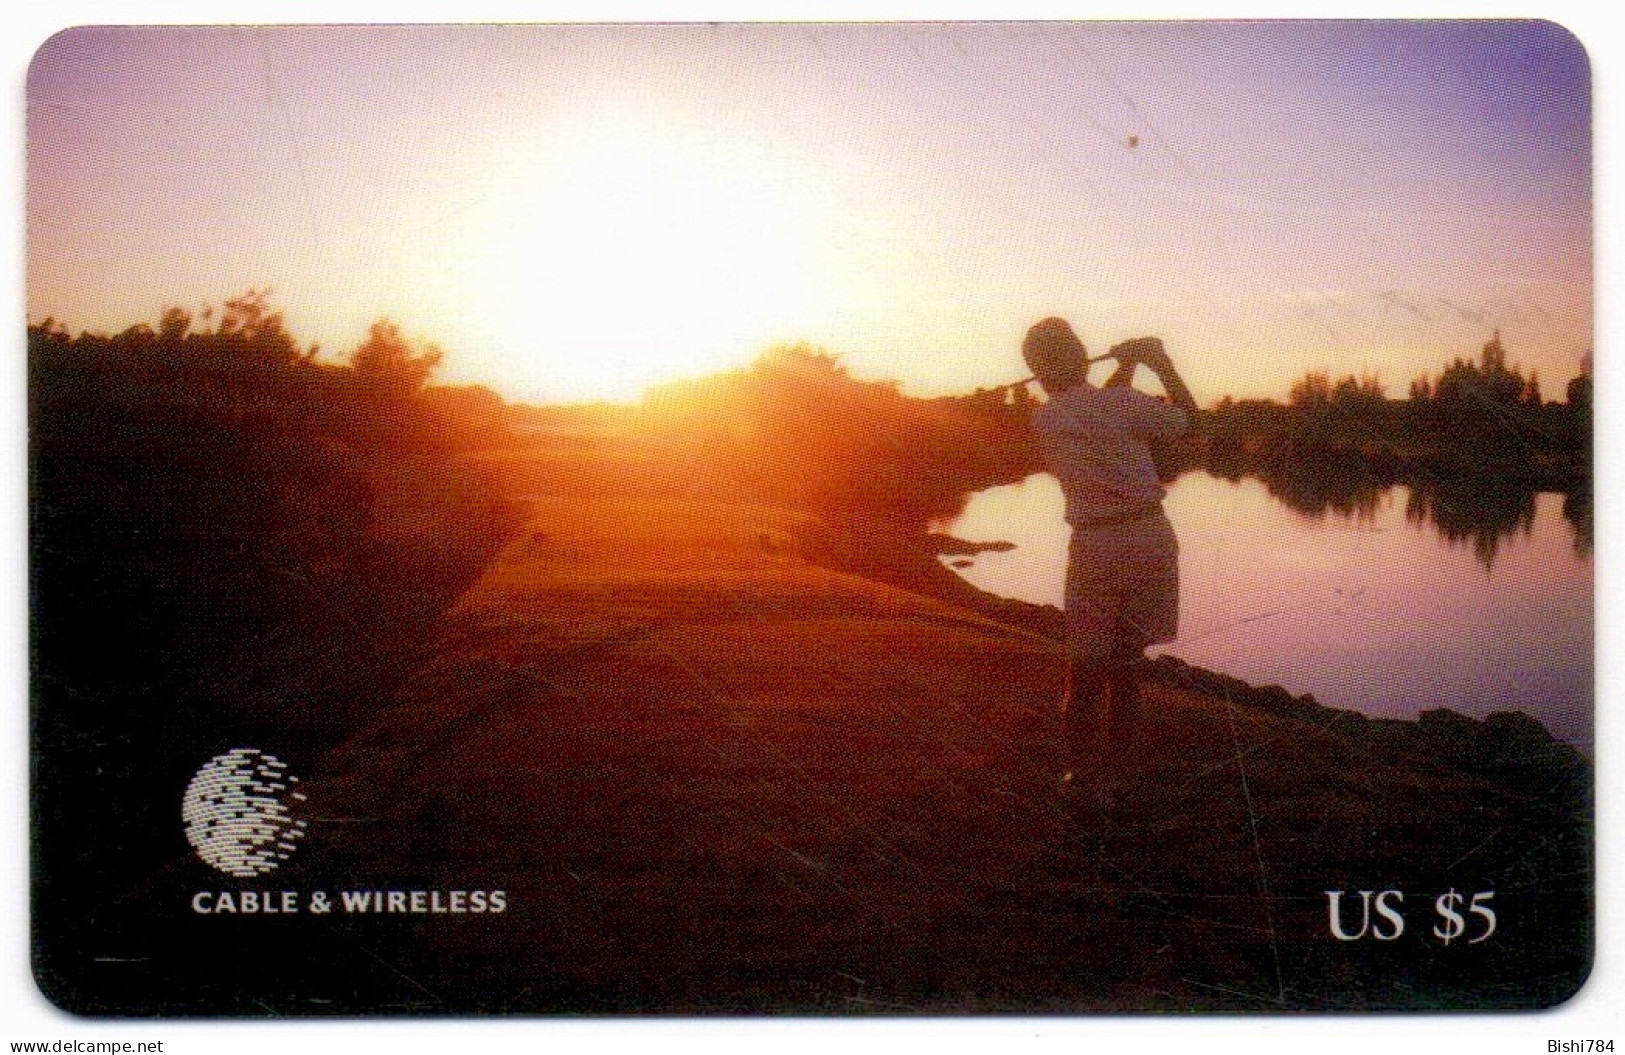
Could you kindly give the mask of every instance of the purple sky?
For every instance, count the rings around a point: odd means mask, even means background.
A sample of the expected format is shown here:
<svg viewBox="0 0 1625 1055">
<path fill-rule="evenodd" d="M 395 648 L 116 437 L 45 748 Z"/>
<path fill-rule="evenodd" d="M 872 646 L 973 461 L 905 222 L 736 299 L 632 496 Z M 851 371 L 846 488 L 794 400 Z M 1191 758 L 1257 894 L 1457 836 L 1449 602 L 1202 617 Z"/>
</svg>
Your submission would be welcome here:
<svg viewBox="0 0 1625 1055">
<path fill-rule="evenodd" d="M 1591 346 L 1591 122 L 1586 57 L 1566 31 L 1544 22 L 1183 23 L 521 28 L 79 29 L 56 36 L 39 51 L 28 79 L 28 315 L 109 330 L 268 285 L 298 336 L 340 354 L 381 314 L 447 350 L 447 379 L 486 381 L 516 399 L 630 398 L 649 381 L 743 361 L 776 340 L 820 343 L 864 376 L 897 378 L 917 394 L 959 390 L 1020 376 L 1019 336 L 1037 316 L 1064 313 L 1096 348 L 1142 332 L 1162 335 L 1202 401 L 1224 394 L 1280 396 L 1306 370 L 1377 371 L 1393 394 L 1501 330 L 1512 359 L 1535 369 L 1555 398 Z"/>
</svg>

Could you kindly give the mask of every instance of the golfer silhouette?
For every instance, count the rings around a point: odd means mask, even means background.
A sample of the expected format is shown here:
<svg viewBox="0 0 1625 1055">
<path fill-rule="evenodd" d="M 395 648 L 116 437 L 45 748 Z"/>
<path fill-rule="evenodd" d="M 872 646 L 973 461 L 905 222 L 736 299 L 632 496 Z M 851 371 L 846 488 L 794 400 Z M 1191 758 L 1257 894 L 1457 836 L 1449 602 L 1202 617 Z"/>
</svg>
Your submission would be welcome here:
<svg viewBox="0 0 1625 1055">
<path fill-rule="evenodd" d="M 1194 420 L 1196 404 L 1158 338 L 1144 337 L 1118 344 L 1111 351 L 1119 366 L 1101 388 L 1090 384 L 1087 375 L 1090 361 L 1082 342 L 1067 321 L 1051 316 L 1030 327 L 1023 344 L 1023 357 L 1049 399 L 1030 418 L 1037 441 L 1065 496 L 1065 516 L 1072 529 L 1065 592 L 1066 639 L 1069 661 L 1067 692 L 1063 704 L 1068 763 L 1061 782 L 1103 812 L 1111 812 L 1126 758 L 1141 738 L 1139 676 L 1147 646 L 1175 639 L 1178 622 L 1178 543 L 1162 505 L 1164 491 L 1151 455 L 1151 443 L 1185 435 Z M 1168 400 L 1130 388 L 1136 368 L 1143 364 L 1160 379 Z"/>
</svg>

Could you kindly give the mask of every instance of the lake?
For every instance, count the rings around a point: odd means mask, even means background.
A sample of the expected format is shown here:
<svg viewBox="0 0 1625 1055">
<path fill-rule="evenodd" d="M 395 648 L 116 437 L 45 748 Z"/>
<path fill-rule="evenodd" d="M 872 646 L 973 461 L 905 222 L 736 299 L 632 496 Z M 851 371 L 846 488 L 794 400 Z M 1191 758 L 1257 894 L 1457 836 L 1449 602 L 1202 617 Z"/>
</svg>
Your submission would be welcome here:
<svg viewBox="0 0 1625 1055">
<path fill-rule="evenodd" d="M 1153 650 L 1257 684 L 1280 684 L 1296 694 L 1312 693 L 1321 703 L 1381 717 L 1411 718 L 1423 710 L 1443 706 L 1478 718 L 1498 710 L 1523 710 L 1540 719 L 1555 735 L 1590 753 L 1594 733 L 1593 560 L 1565 513 L 1565 495 L 1538 491 L 1514 497 L 1510 519 L 1505 495 L 1487 501 L 1496 523 L 1463 529 L 1460 508 L 1444 516 L 1430 497 L 1399 485 L 1365 497 L 1351 508 L 1305 512 L 1288 506 L 1254 478 L 1233 482 L 1191 471 L 1170 485 L 1165 507 L 1180 539 L 1181 595 L 1179 640 Z M 947 560 L 970 583 L 990 593 L 1036 603 L 1061 605 L 1068 533 L 1059 483 L 1042 473 L 972 495 L 962 515 L 933 527 L 974 542 L 1009 541 L 1015 549 Z"/>
</svg>

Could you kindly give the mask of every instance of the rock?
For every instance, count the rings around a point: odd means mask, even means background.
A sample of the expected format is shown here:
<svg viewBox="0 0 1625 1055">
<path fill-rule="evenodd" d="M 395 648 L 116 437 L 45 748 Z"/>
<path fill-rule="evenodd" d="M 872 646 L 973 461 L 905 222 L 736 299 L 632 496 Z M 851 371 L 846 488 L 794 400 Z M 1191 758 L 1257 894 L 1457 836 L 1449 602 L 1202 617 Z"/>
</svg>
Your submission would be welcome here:
<svg viewBox="0 0 1625 1055">
<path fill-rule="evenodd" d="M 1177 684 L 1189 668 L 1183 661 L 1170 654 L 1164 654 L 1156 657 L 1150 662 L 1149 669 L 1154 676 L 1163 681 Z"/>
<path fill-rule="evenodd" d="M 1309 709 L 1302 701 L 1282 686 L 1273 684 L 1254 689 L 1248 702 L 1257 707 L 1281 715 L 1302 715 Z"/>
<path fill-rule="evenodd" d="M 1540 745 L 1553 743 L 1555 738 L 1543 724 L 1527 713 L 1514 711 L 1498 711 L 1487 716 L 1483 723 L 1485 731 L 1496 739 L 1507 742 Z"/>
<path fill-rule="evenodd" d="M 1015 548 L 1015 543 L 1003 540 L 988 542 L 973 542 L 942 533 L 932 532 L 926 536 L 927 542 L 936 554 L 947 556 L 973 556 L 983 552 L 1006 552 Z"/>
<path fill-rule="evenodd" d="M 1421 711 L 1418 717 L 1418 726 L 1423 732 L 1433 736 L 1456 738 L 1468 743 L 1479 736 L 1482 730 L 1482 723 L 1458 712 L 1443 707 Z"/>
</svg>

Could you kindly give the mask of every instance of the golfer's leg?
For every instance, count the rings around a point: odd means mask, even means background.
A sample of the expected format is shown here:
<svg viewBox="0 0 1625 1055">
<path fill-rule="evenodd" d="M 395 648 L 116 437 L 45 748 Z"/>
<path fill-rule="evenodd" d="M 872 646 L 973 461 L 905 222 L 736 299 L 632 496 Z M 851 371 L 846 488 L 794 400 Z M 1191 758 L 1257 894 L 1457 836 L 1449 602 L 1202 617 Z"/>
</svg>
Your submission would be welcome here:
<svg viewBox="0 0 1625 1055">
<path fill-rule="evenodd" d="M 1107 735 L 1114 757 L 1120 757 L 1124 751 L 1133 751 L 1143 742 L 1145 730 L 1141 704 L 1140 677 L 1145 661 L 1139 651 L 1131 650 L 1121 654 L 1108 673 L 1110 700 Z"/>
<path fill-rule="evenodd" d="M 1109 784 L 1106 698 L 1119 604 L 1114 595 L 1110 557 L 1102 552 L 1099 532 L 1075 531 L 1070 544 L 1065 598 L 1066 636 L 1069 653 L 1069 673 L 1064 729 L 1068 760 L 1067 783 L 1101 793 Z"/>
<path fill-rule="evenodd" d="M 1101 787 L 1108 783 L 1109 733 L 1106 700 L 1109 672 L 1108 666 L 1097 660 L 1074 656 L 1070 664 L 1064 728 L 1071 771 L 1075 780 L 1088 786 Z"/>
</svg>

